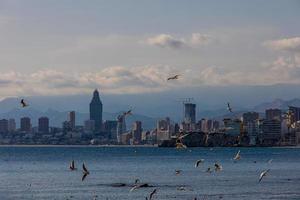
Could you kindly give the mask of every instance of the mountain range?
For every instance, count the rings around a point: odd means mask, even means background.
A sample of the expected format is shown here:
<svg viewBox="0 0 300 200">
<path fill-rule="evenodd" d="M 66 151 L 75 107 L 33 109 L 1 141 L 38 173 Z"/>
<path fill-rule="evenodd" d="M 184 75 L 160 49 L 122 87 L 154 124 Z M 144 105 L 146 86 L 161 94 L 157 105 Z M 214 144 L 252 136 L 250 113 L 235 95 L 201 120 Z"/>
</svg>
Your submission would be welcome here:
<svg viewBox="0 0 300 200">
<path fill-rule="evenodd" d="M 265 109 L 270 108 L 279 108 L 285 110 L 289 105 L 300 106 L 300 98 L 287 99 L 287 97 L 295 97 L 295 91 L 298 91 L 299 85 L 282 85 L 262 86 L 245 86 L 203 87 L 180 89 L 174 89 L 167 92 L 161 92 L 141 94 L 102 94 L 100 89 L 100 94 L 103 105 L 103 120 L 114 120 L 122 112 L 132 108 L 134 114 L 127 119 L 127 126 L 131 127 L 132 122 L 138 120 L 142 121 L 144 129 L 150 129 L 154 127 L 158 119 L 168 116 L 175 122 L 181 121 L 183 114 L 183 102 L 188 100 L 191 97 L 190 101 L 197 104 L 197 119 L 210 118 L 221 119 L 229 114 L 226 106 L 229 101 L 236 115 L 240 115 L 244 112 L 249 111 L 256 111 L 263 114 Z M 51 96 L 8 97 L 0 100 L 0 118 L 15 118 L 18 124 L 21 117 L 27 116 L 31 117 L 33 126 L 37 126 L 37 119 L 42 116 L 49 117 L 51 126 L 57 126 L 61 127 L 62 122 L 67 120 L 67 113 L 72 110 L 76 110 L 76 121 L 78 125 L 83 125 L 83 121 L 89 119 L 89 104 L 92 97 L 92 90 L 90 94 Z M 19 103 L 21 98 L 25 98 L 30 106 L 21 110 Z"/>
</svg>

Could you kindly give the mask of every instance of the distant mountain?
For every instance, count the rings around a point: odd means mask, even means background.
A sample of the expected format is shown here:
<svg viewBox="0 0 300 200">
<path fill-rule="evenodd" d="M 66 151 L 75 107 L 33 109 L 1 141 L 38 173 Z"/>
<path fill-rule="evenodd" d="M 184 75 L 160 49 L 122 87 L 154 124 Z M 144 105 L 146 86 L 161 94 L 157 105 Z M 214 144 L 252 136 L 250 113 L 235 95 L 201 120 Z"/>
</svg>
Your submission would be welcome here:
<svg viewBox="0 0 300 200">
<path fill-rule="evenodd" d="M 289 105 L 300 106 L 300 96 L 295 96 L 295 91 L 298 91 L 299 85 L 278 84 L 269 86 L 226 86 L 222 87 L 206 86 L 173 89 L 165 92 L 159 92 L 140 94 L 102 94 L 100 88 L 100 96 L 103 103 L 104 119 L 115 119 L 119 112 L 132 108 L 134 115 L 128 118 L 128 126 L 129 128 L 134 120 L 141 120 L 145 129 L 154 127 L 157 119 L 169 116 L 173 122 L 177 122 L 181 121 L 183 117 L 183 101 L 187 98 L 193 98 L 192 102 L 197 104 L 197 119 L 206 118 L 215 118 L 220 119 L 229 115 L 226 107 L 227 102 L 230 102 L 235 112 L 239 115 L 247 111 L 256 111 L 262 113 L 268 108 L 277 108 L 286 109 Z M 21 98 L 10 97 L 0 101 L 0 118 L 16 118 L 18 123 L 19 118 L 26 115 L 32 118 L 33 125 L 37 125 L 37 119 L 41 116 L 46 116 L 50 118 L 51 125 L 56 126 L 60 126 L 63 121 L 67 119 L 67 112 L 73 110 L 77 112 L 77 124 L 83 124 L 84 120 L 88 119 L 89 105 L 92 95 L 92 90 L 90 94 L 51 96 L 36 96 L 24 97 L 31 107 L 20 110 L 19 102 Z M 282 100 L 288 98 L 293 100 Z"/>
<path fill-rule="evenodd" d="M 295 99 L 289 100 L 275 99 L 274 101 L 270 102 L 268 102 L 262 103 L 254 107 L 253 110 L 259 112 L 263 112 L 267 109 L 274 108 L 282 109 L 283 110 L 287 110 L 288 108 L 288 106 L 293 106 L 300 107 L 300 99 L 296 98 Z"/>
</svg>

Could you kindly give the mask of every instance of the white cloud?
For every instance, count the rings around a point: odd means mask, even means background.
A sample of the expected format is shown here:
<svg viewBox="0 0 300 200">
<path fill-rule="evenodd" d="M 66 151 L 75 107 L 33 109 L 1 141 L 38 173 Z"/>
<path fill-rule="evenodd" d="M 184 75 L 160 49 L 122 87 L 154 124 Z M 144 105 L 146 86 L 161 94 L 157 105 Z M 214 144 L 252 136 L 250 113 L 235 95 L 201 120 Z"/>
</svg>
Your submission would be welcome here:
<svg viewBox="0 0 300 200">
<path fill-rule="evenodd" d="M 183 47 L 185 44 L 184 40 L 178 39 L 170 35 L 166 34 L 161 34 L 147 39 L 146 42 L 147 44 L 152 45 L 153 45 L 165 48 L 166 47 L 176 49 Z"/>
<path fill-rule="evenodd" d="M 11 96 L 51 95 L 72 94 L 89 93 L 93 88 L 98 88 L 104 93 L 144 93 L 166 91 L 176 88 L 183 88 L 204 85 L 210 86 L 239 85 L 269 85 L 279 83 L 300 83 L 300 61 L 299 57 L 279 57 L 278 59 L 268 64 L 258 72 L 256 71 L 232 70 L 222 67 L 207 67 L 198 69 L 185 67 L 183 71 L 173 67 L 163 65 L 151 66 L 131 67 L 117 66 L 105 68 L 95 73 L 87 72 L 78 73 L 72 72 L 66 72 L 49 69 L 42 70 L 28 74 L 24 74 L 12 71 L 0 74 L 0 97 Z M 166 81 L 166 78 L 175 74 L 181 74 L 180 79 L 173 81 Z"/>
<path fill-rule="evenodd" d="M 211 36 L 206 34 L 194 33 L 193 33 L 190 40 L 190 44 L 193 45 L 197 45 L 195 46 L 202 45 L 206 45 L 212 42 L 215 39 Z"/>
<path fill-rule="evenodd" d="M 264 43 L 264 45 L 274 50 L 278 50 L 294 52 L 300 52 L 300 37 L 294 37 L 292 38 L 287 38 L 276 40 L 268 41 Z"/>
<path fill-rule="evenodd" d="M 150 45 L 152 45 L 164 48 L 178 49 L 184 47 L 197 47 L 201 46 L 206 45 L 212 42 L 215 39 L 211 36 L 206 34 L 194 33 L 189 37 L 183 38 L 182 39 L 174 37 L 174 36 L 166 34 L 160 34 L 150 38 L 146 39 L 146 43 Z"/>
<path fill-rule="evenodd" d="M 75 73 L 65 72 L 48 69 L 29 74 L 24 74 L 13 72 L 14 71 L 0 74 L 0 92 L 2 96 L 44 95 L 76 94 L 81 93 L 90 92 L 91 89 L 100 88 L 103 93 L 145 93 L 165 90 L 166 88 L 170 87 L 166 81 L 166 77 L 172 74 L 173 68 L 166 66 L 148 66 L 127 68 L 122 66 L 112 67 L 106 68 L 96 73 L 85 72 L 83 73 Z"/>
</svg>

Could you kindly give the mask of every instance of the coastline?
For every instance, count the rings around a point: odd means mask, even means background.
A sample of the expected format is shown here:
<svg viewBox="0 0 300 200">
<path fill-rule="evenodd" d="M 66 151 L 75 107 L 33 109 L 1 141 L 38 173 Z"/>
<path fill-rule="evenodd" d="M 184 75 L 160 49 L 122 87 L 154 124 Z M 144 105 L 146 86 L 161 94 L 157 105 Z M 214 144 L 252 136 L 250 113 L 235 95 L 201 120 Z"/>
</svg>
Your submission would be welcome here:
<svg viewBox="0 0 300 200">
<path fill-rule="evenodd" d="M 28 145 L 24 144 L 16 145 L 18 144 L 14 144 L 12 145 L 0 145 L 0 149 L 2 147 L 29 147 L 27 148 L 33 147 L 37 147 L 41 148 L 45 147 L 55 148 L 53 147 L 64 148 L 101 148 L 105 147 L 112 148 L 153 148 L 175 148 L 173 147 L 160 147 L 157 145 Z M 300 144 L 299 146 L 261 146 L 243 147 L 239 146 L 225 147 L 188 147 L 189 149 L 194 148 L 280 148 L 300 148 Z"/>
<path fill-rule="evenodd" d="M 109 147 L 113 148 L 118 147 L 128 148 L 132 147 L 133 148 L 137 147 L 140 148 L 140 147 L 147 148 L 158 148 L 158 145 L 31 145 L 21 144 L 19 145 L 16 144 L 12 145 L 0 145 L 0 149 L 2 147 L 75 147 L 90 148 L 105 147 Z"/>
</svg>

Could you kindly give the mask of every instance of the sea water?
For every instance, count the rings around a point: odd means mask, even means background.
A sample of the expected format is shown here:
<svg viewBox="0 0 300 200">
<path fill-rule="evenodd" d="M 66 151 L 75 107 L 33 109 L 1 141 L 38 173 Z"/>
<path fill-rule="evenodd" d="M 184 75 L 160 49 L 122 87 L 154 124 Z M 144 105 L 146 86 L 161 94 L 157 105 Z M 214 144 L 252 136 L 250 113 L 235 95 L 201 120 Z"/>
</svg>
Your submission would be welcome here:
<svg viewBox="0 0 300 200">
<path fill-rule="evenodd" d="M 193 148 L 183 149 L 148 147 L 54 147 L 0 147 L 0 199 L 77 199 L 132 200 L 139 199 L 144 200 L 154 189 L 158 190 L 153 197 L 158 200 L 177 199 L 181 200 L 204 199 L 226 199 L 230 200 L 241 199 L 249 200 L 258 199 L 300 199 L 300 148 Z M 130 190 L 137 178 L 142 183 L 147 183 L 150 187 L 140 188 L 131 192 Z M 214 168 L 216 162 L 222 165 L 222 171 L 209 173 L 205 171 L 209 167 Z M 83 162 L 91 173 L 82 182 L 82 164 Z M 269 174 L 259 183 L 259 176 L 262 171 L 270 168 Z M 232 159 L 239 149 L 242 158 L 236 162 Z M 68 164 L 74 159 L 77 170 L 71 171 Z M 204 163 L 195 169 L 195 162 L 199 159 L 204 159 Z M 180 174 L 176 175 L 175 170 L 183 170 Z M 118 187 L 120 182 L 124 186 Z"/>
</svg>

